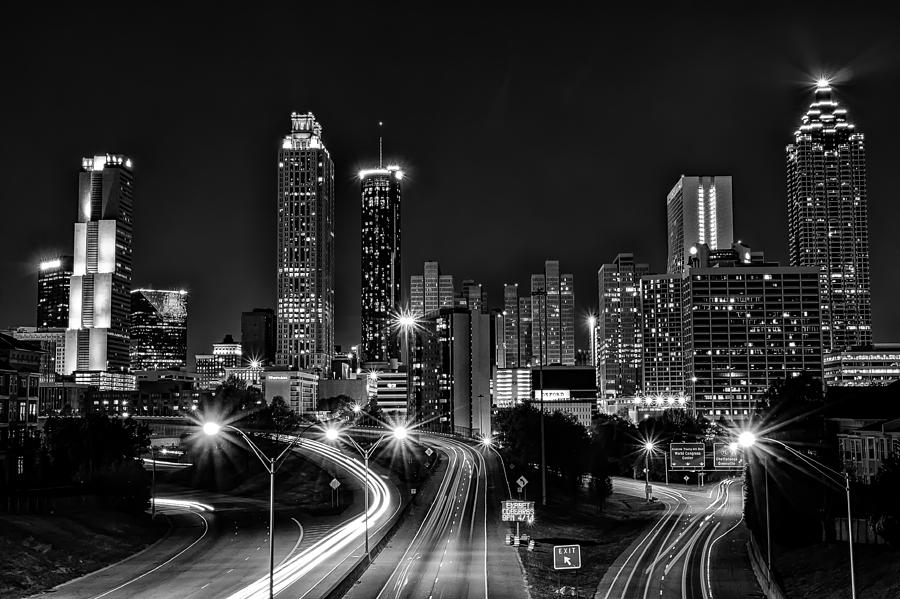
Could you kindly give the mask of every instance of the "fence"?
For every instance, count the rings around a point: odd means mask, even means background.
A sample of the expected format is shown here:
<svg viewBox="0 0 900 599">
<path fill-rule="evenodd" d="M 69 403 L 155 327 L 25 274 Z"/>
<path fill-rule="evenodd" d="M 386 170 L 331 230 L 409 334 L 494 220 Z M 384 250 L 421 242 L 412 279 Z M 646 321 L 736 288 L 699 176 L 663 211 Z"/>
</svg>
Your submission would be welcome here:
<svg viewBox="0 0 900 599">
<path fill-rule="evenodd" d="M 882 545 L 887 544 L 884 538 L 876 532 L 874 522 L 863 518 L 853 518 L 853 540 L 854 544 L 869 544 Z M 847 518 L 839 518 L 833 519 L 833 528 L 836 541 L 848 542 L 847 531 Z"/>
</svg>

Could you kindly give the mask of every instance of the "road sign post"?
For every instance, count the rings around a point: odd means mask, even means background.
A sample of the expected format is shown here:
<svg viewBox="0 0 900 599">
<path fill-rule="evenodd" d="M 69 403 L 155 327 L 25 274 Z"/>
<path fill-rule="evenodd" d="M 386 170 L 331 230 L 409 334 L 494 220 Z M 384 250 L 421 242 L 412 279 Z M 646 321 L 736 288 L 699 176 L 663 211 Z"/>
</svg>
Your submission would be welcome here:
<svg viewBox="0 0 900 599">
<path fill-rule="evenodd" d="M 733 447 L 733 444 L 727 443 L 714 443 L 713 466 L 716 469 L 731 470 L 738 470 L 743 468 L 743 451 L 738 447 Z"/>
<path fill-rule="evenodd" d="M 704 469 L 706 458 L 705 443 L 700 443 L 674 443 L 670 444 L 670 462 L 669 467 L 673 470 L 693 470 Z"/>
<path fill-rule="evenodd" d="M 515 500 L 505 500 L 501 502 L 501 520 L 505 522 L 516 522 L 516 539 L 519 539 L 519 523 L 525 521 L 532 521 L 535 515 L 534 502 Z"/>
<path fill-rule="evenodd" d="M 572 545 L 554 545 L 553 550 L 553 565 L 555 570 L 576 570 L 581 568 L 581 548 L 577 543 Z"/>
</svg>

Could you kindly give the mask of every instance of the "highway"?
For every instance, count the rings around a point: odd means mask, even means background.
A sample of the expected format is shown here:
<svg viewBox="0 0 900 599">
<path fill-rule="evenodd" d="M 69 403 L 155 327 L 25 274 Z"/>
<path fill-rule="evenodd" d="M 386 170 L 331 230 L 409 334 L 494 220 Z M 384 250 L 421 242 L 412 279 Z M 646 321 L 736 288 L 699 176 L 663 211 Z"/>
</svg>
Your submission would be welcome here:
<svg viewBox="0 0 900 599">
<path fill-rule="evenodd" d="M 595 599 L 646 599 L 659 597 L 689 599 L 730 599 L 762 596 L 748 569 L 746 553 L 741 543 L 731 543 L 729 539 L 741 534 L 742 508 L 742 487 L 740 479 L 729 479 L 698 490 L 679 486 L 675 488 L 654 484 L 653 493 L 664 505 L 664 511 L 655 524 L 632 544 L 615 562 L 607 572 L 598 588 Z M 644 497 L 644 482 L 615 478 L 614 491 Z"/>
<path fill-rule="evenodd" d="M 526 597 L 521 569 L 514 549 L 504 544 L 507 526 L 500 522 L 500 500 L 508 498 L 509 488 L 498 456 L 489 449 L 471 445 L 445 436 L 418 434 L 418 441 L 443 453 L 446 461 L 433 502 L 425 509 L 421 519 L 416 518 L 408 533 L 398 532 L 396 541 L 379 555 L 355 587 L 345 596 L 349 599 L 452 598 L 487 597 L 516 599 Z"/>
<path fill-rule="evenodd" d="M 174 497 L 159 497 L 157 511 L 172 520 L 173 528 L 170 535 L 148 549 L 120 563 L 57 587 L 51 591 L 54 596 L 77 599 L 166 598 L 226 597 L 232 599 L 268 598 L 268 501 L 189 491 Z M 364 519 L 359 498 L 359 510 L 334 523 L 321 534 L 305 537 L 302 524 L 287 506 L 278 506 L 276 522 L 275 592 L 292 598 L 321 596 L 329 586 L 352 568 L 360 554 L 364 528 Z M 395 515 L 400 505 L 399 492 L 375 471 L 369 471 L 369 533 L 375 533 Z M 331 446 L 304 438 L 302 445 L 294 450 L 331 463 L 359 481 L 363 481 L 365 472 L 361 463 Z"/>
</svg>

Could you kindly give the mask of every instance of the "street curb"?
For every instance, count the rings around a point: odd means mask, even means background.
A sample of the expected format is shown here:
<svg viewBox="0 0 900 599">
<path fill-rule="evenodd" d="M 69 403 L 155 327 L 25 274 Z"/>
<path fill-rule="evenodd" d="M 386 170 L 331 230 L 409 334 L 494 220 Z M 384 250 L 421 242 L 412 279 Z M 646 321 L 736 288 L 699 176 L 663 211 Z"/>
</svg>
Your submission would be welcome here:
<svg viewBox="0 0 900 599">
<path fill-rule="evenodd" d="M 170 537 L 174 528 L 171 519 L 167 514 L 160 514 L 165 517 L 168 525 L 167 531 L 157 540 L 141 550 L 115 562 L 62 583 L 51 588 L 29 596 L 25 599 L 30 599 L 44 596 L 48 594 L 56 592 L 64 587 L 100 573 L 111 568 L 118 566 L 149 551 Z"/>
</svg>

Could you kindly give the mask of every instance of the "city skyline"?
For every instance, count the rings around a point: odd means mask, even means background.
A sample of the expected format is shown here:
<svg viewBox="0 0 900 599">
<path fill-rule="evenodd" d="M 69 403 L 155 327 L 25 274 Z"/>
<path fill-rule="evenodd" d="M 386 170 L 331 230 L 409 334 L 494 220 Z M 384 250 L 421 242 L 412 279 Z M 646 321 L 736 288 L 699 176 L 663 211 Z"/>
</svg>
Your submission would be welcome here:
<svg viewBox="0 0 900 599">
<path fill-rule="evenodd" d="M 113 103 L 97 118 L 101 127 L 81 130 L 78 123 L 70 136 L 44 153 L 36 203 L 43 215 L 40 236 L 30 224 L 21 228 L 33 241 L 13 243 L 16 249 L 0 266 L 6 279 L 17 283 L 0 300 L 5 327 L 30 323 L 32 304 L 21 300 L 33 294 L 34 260 L 69 252 L 71 157 L 102 150 L 123 151 L 134 157 L 140 185 L 135 198 L 137 219 L 135 285 L 183 287 L 190 291 L 199 316 L 190 333 L 191 356 L 226 333 L 239 334 L 240 313 L 256 306 L 271 306 L 275 293 L 271 272 L 273 224 L 267 198 L 274 196 L 273 149 L 289 110 L 313 111 L 329 132 L 326 136 L 336 167 L 336 247 L 339 263 L 352 264 L 359 251 L 358 183 L 350 180 L 364 162 L 377 121 L 383 118 L 393 144 L 385 162 L 399 162 L 408 173 L 406 218 L 415 223 L 428 222 L 424 215 L 449 205 L 449 227 L 405 227 L 406 264 L 417 264 L 432 256 L 460 280 L 471 278 L 484 284 L 496 307 L 504 281 L 525 281 L 534 264 L 552 256 L 560 259 L 581 283 L 576 312 L 578 346 L 586 347 L 587 335 L 580 321 L 596 303 L 590 285 L 599 266 L 625 250 L 660 272 L 665 260 L 664 211 L 659 203 L 680 173 L 716 172 L 732 176 L 737 197 L 734 236 L 764 250 L 771 258 L 787 264 L 783 147 L 791 142 L 798 115 L 809 106 L 817 75 L 833 74 L 835 95 L 867 135 L 871 233 L 873 314 L 875 341 L 892 341 L 900 332 L 900 320 L 880 298 L 892 294 L 889 189 L 890 141 L 883 131 L 892 114 L 884 100 L 898 80 L 888 69 L 853 70 L 858 50 L 830 45 L 827 57 L 799 56 L 794 42 L 783 42 L 757 58 L 766 65 L 731 70 L 718 76 L 729 84 L 700 101 L 700 92 L 685 94 L 701 108 L 684 107 L 684 125 L 670 124 L 661 132 L 661 146 L 635 162 L 652 176 L 622 188 L 615 182 L 611 190 L 634 200 L 644 217 L 638 222 L 628 210 L 616 209 L 614 220 L 600 216 L 611 204 L 596 206 L 597 190 L 585 183 L 618 168 L 617 158 L 590 152 L 565 118 L 552 136 L 560 146 L 566 174 L 559 213 L 548 214 L 550 231 L 565 225 L 574 227 L 571 235 L 551 237 L 560 247 L 538 247 L 512 236 L 489 234 L 513 208 L 512 200 L 484 204 L 484 198 L 521 195 L 515 150 L 487 172 L 477 172 L 481 183 L 462 194 L 450 153 L 466 163 L 454 134 L 439 127 L 437 141 L 417 138 L 410 130 L 434 122 L 419 112 L 378 101 L 354 114 L 343 101 L 331 101 L 329 89 L 308 93 L 291 86 L 282 94 L 267 91 L 238 127 L 258 158 L 242 150 L 209 173 L 226 172 L 234 159 L 246 161 L 247 169 L 233 168 L 227 189 L 205 179 L 226 208 L 220 212 L 192 174 L 174 189 L 165 170 L 174 155 L 200 160 L 193 134 L 133 119 Z M 510 101 L 510 91 L 524 84 L 518 66 L 506 65 L 474 80 L 489 101 L 482 105 L 491 136 L 519 126 L 530 104 Z M 227 264 L 190 264 L 175 257 L 197 253 L 212 241 L 193 226 L 196 210 L 215 211 L 224 236 L 240 239 Z M 359 331 L 357 268 L 340 271 L 336 283 L 336 343 L 354 345 Z M 644 82 L 632 109 L 623 107 L 592 84 L 584 83 L 584 96 L 601 99 L 610 110 L 649 115 L 640 127 L 658 126 L 658 119 L 644 110 L 651 82 Z M 714 131 L 718 122 L 733 121 L 749 109 L 767 124 L 758 133 L 730 124 L 714 134 L 694 131 L 687 124 L 695 120 Z M 578 115 L 588 114 L 576 96 L 560 94 L 539 98 L 557 111 L 569 101 Z M 161 218 L 172 231 L 164 248 L 155 249 L 156 236 L 139 233 L 160 226 Z M 43 126 L 27 110 L 18 112 L 38 140 Z M 525 207 L 541 202 L 543 183 L 525 191 Z M 681 155 L 672 144 L 703 139 L 706 149 L 688 148 Z M 581 68 L 598 77 L 597 67 L 589 61 L 564 68 L 569 76 Z M 12 127 L 12 140 L 30 148 L 23 128 Z M 607 76 L 625 82 L 636 76 L 616 68 Z M 203 139 L 218 128 L 200 123 L 196 138 Z M 486 148 L 493 157 L 507 148 L 493 141 Z M 813 47 L 829 33 L 810 29 Z M 475 106 L 465 100 L 466 119 L 472 120 Z M 714 64 L 702 61 L 696 69 L 712 72 Z M 596 219 L 576 219 L 586 208 Z M 606 134 L 624 141 L 621 129 Z M 880 65 L 894 50 L 882 50 Z M 449 105 L 443 104 L 436 113 L 446 116 Z M 482 253 L 495 257 L 490 262 L 476 258 Z M 656 82 L 665 87 L 669 82 L 663 74 Z M 520 219 L 509 229 L 524 230 Z M 734 35 L 750 35 L 745 27 Z"/>
</svg>

